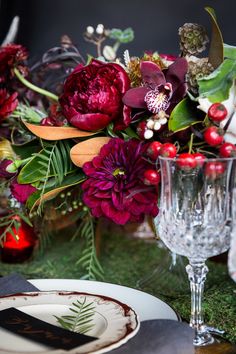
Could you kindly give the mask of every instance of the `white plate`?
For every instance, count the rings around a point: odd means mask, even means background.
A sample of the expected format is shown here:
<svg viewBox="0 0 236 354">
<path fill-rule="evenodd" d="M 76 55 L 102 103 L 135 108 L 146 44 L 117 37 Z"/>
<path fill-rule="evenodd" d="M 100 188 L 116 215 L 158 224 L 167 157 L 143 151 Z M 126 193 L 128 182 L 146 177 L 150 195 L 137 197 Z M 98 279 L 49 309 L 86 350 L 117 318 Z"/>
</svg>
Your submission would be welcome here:
<svg viewBox="0 0 236 354">
<path fill-rule="evenodd" d="M 14 307 L 30 315 L 54 325 L 59 326 L 55 316 L 60 317 L 66 315 L 71 315 L 70 306 L 78 300 L 82 303 L 86 296 L 86 304 L 91 303 L 95 306 L 93 319 L 94 327 L 86 334 L 99 338 L 87 344 L 69 351 L 55 350 L 45 346 L 16 335 L 6 330 L 0 328 L 0 353 L 29 354 L 38 353 L 72 353 L 76 354 L 99 353 L 104 353 L 120 346 L 136 334 L 139 328 L 139 323 L 136 313 L 128 306 L 116 300 L 109 297 L 91 294 L 83 292 L 36 292 L 13 295 L 0 298 L 0 311 L 12 307 Z"/>
<path fill-rule="evenodd" d="M 29 280 L 32 284 L 40 290 L 45 291 L 55 290 L 76 291 L 94 293 L 111 297 L 116 299 L 132 307 L 139 316 L 140 321 L 158 319 L 180 320 L 178 314 L 167 304 L 161 300 L 149 294 L 132 288 L 103 282 L 83 280 L 67 279 L 35 279 L 33 280 Z"/>
</svg>

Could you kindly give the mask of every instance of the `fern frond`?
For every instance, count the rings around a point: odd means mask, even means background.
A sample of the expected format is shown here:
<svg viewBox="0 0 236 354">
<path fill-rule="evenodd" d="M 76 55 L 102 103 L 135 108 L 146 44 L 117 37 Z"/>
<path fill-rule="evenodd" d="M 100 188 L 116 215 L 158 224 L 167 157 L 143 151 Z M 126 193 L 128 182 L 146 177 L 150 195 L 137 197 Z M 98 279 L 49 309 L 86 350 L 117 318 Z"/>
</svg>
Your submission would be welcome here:
<svg viewBox="0 0 236 354">
<path fill-rule="evenodd" d="M 92 302 L 90 303 L 86 303 L 86 298 L 85 296 L 82 302 L 78 300 L 71 305 L 74 306 L 68 309 L 75 315 L 65 315 L 60 317 L 56 316 L 54 316 L 62 327 L 71 331 L 84 334 L 86 333 L 94 327 L 93 319 L 95 312 L 95 306 Z"/>
<path fill-rule="evenodd" d="M 80 259 L 75 264 L 83 267 L 86 272 L 82 278 L 83 279 L 95 280 L 100 279 L 104 279 L 104 272 L 96 254 L 95 239 L 94 229 L 95 225 L 94 218 L 89 214 L 81 220 L 80 231 L 80 236 L 85 239 L 85 248 L 82 253 Z"/>
</svg>

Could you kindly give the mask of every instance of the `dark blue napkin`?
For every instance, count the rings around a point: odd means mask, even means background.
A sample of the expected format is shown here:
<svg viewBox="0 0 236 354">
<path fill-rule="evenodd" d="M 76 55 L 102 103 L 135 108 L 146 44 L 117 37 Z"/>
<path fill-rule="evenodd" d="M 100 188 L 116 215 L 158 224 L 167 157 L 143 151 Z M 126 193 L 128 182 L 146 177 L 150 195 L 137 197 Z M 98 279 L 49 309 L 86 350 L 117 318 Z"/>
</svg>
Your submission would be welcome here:
<svg viewBox="0 0 236 354">
<path fill-rule="evenodd" d="M 138 333 L 132 339 L 118 349 L 112 351 L 112 354 L 181 354 L 194 354 L 195 352 L 193 344 L 194 331 L 190 328 L 188 324 L 171 320 L 159 319 L 161 320 L 150 320 L 141 322 L 141 325 Z"/>
<path fill-rule="evenodd" d="M 24 292 L 38 291 L 38 289 L 29 282 L 22 276 L 21 275 L 16 273 L 11 273 L 13 274 L 0 278 L 0 296 L 8 295 L 17 293 Z"/>
</svg>

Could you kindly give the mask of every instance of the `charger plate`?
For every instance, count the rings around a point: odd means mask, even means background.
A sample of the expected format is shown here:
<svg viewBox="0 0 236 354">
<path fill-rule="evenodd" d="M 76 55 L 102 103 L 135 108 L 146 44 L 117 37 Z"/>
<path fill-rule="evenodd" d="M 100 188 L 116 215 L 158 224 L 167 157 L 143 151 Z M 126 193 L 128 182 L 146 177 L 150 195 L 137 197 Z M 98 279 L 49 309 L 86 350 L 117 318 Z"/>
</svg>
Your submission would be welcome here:
<svg viewBox="0 0 236 354">
<path fill-rule="evenodd" d="M 140 325 L 137 315 L 131 307 L 115 299 L 105 296 L 82 292 L 61 292 L 32 292 L 0 297 L 0 311 L 8 308 L 13 307 L 30 315 L 51 324 L 59 326 L 55 316 L 71 315 L 70 308 L 73 302 L 79 301 L 82 302 L 86 296 L 86 304 L 92 302 L 95 307 L 95 313 L 93 317 L 93 328 L 86 334 L 92 336 L 99 338 L 87 344 L 69 351 L 51 349 L 35 342 L 16 335 L 0 327 L 0 354 L 31 354 L 36 353 L 38 354 L 69 353 L 73 354 L 104 353 L 118 347 L 127 341 L 137 333 Z"/>
<path fill-rule="evenodd" d="M 168 304 L 156 297 L 147 293 L 128 287 L 105 282 L 71 279 L 33 279 L 29 280 L 34 286 L 43 291 L 57 290 L 74 291 L 79 291 L 99 294 L 114 298 L 132 307 L 139 316 L 140 321 L 158 319 L 165 319 L 181 321 L 180 317 Z"/>
</svg>

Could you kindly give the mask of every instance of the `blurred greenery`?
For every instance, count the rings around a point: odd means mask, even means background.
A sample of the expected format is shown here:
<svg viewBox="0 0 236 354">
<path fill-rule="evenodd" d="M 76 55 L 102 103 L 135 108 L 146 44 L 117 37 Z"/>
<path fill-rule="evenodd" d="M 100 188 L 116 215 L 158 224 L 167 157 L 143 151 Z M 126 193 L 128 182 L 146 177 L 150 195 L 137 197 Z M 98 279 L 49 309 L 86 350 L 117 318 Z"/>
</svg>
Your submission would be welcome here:
<svg viewBox="0 0 236 354">
<path fill-rule="evenodd" d="M 157 296 L 172 306 L 180 315 L 184 319 L 188 321 L 190 313 L 190 294 L 188 288 L 188 283 L 183 264 L 180 264 L 170 272 L 169 253 L 154 240 L 146 241 L 132 237 L 124 228 L 112 228 L 104 223 L 100 244 L 100 260 L 105 272 L 105 281 L 135 288 Z M 6 275 L 12 272 L 19 272 L 27 278 L 72 278 L 79 279 L 84 271 L 75 265 L 81 253 L 83 242 L 79 237 L 72 241 L 72 236 L 76 228 L 59 231 L 52 236 L 51 241 L 42 252 L 37 251 L 29 262 L 18 264 L 1 263 L 1 275 Z M 226 331 L 224 338 L 236 344 L 236 285 L 229 277 L 226 264 L 208 261 L 209 273 L 207 277 L 204 301 L 205 319 L 210 326 L 215 326 Z"/>
</svg>

